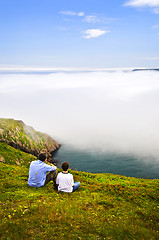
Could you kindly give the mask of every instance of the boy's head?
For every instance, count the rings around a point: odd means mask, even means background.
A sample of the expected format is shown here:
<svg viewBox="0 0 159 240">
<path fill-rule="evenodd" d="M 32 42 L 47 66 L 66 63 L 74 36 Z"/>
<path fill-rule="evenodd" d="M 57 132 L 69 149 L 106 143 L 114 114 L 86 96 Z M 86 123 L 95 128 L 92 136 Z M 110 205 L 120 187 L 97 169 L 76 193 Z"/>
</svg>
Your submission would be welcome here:
<svg viewBox="0 0 159 240">
<path fill-rule="evenodd" d="M 64 162 L 63 161 L 62 166 L 63 171 L 67 171 L 69 168 L 69 163 L 68 162 Z"/>
<path fill-rule="evenodd" d="M 44 162 L 47 157 L 47 154 L 42 152 L 42 153 L 39 154 L 39 160 L 43 161 Z"/>
</svg>

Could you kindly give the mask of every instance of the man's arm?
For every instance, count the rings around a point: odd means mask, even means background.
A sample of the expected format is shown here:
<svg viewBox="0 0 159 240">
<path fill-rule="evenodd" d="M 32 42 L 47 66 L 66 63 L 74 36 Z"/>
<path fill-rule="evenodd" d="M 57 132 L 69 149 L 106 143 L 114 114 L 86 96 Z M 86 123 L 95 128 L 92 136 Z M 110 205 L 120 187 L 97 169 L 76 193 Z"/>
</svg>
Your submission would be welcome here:
<svg viewBox="0 0 159 240">
<path fill-rule="evenodd" d="M 57 167 L 56 166 L 52 164 L 53 165 L 49 165 L 45 163 L 45 166 L 46 172 L 52 171 L 56 171 L 57 169 Z"/>
<path fill-rule="evenodd" d="M 57 170 L 57 167 L 55 165 L 51 165 L 54 166 L 55 170 Z"/>
</svg>

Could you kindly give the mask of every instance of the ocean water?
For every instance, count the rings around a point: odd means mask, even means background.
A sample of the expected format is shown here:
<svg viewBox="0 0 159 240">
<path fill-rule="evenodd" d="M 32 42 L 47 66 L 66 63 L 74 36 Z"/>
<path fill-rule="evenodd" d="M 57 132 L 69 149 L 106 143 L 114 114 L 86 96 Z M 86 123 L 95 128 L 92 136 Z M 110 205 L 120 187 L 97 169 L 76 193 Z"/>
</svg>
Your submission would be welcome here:
<svg viewBox="0 0 159 240">
<path fill-rule="evenodd" d="M 94 172 L 107 172 L 129 176 L 148 178 L 159 178 L 159 71 L 154 70 L 140 71 L 125 70 L 121 69 L 115 70 L 100 69 L 92 70 L 82 70 L 36 69 L 36 71 L 23 69 L 18 70 L 0 69 L 0 117 L 5 118 L 12 118 L 24 121 L 28 125 L 32 126 L 35 130 L 47 133 L 60 143 L 62 146 L 55 157 L 55 160 L 59 159 L 59 164 L 64 161 L 69 161 L 71 169 Z"/>
<path fill-rule="evenodd" d="M 84 171 L 94 173 L 111 173 L 119 175 L 122 175 L 130 177 L 134 177 L 154 179 L 159 179 L 159 163 L 157 159 L 152 156 L 137 156 L 133 154 L 125 154 L 110 152 L 109 153 L 93 152 L 78 149 L 71 146 L 66 145 L 61 147 L 61 148 L 56 154 L 53 158 L 59 168 L 61 168 L 62 162 L 67 161 L 70 163 L 70 168 L 74 170 Z"/>
</svg>

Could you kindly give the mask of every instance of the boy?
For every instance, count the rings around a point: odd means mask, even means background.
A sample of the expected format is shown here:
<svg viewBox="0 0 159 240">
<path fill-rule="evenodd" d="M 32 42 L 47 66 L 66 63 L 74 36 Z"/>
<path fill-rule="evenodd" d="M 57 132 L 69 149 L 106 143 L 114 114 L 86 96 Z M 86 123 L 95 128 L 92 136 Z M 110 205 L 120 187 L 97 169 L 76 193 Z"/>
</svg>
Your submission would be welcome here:
<svg viewBox="0 0 159 240">
<path fill-rule="evenodd" d="M 80 182 L 78 182 L 74 183 L 73 175 L 69 173 L 68 172 L 69 168 L 69 164 L 68 162 L 64 162 L 62 165 L 63 172 L 60 172 L 57 176 L 56 183 L 58 186 L 58 191 L 66 192 L 68 193 L 73 192 L 77 189 L 79 188 L 80 184 Z"/>
</svg>

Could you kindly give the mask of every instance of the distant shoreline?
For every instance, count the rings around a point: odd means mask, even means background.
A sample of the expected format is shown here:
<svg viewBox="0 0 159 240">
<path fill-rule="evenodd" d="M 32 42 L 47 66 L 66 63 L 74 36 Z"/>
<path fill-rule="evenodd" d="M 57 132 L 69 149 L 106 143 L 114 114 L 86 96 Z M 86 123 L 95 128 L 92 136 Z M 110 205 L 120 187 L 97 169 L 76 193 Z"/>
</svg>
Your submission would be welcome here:
<svg viewBox="0 0 159 240">
<path fill-rule="evenodd" d="M 159 71 L 159 68 L 150 68 L 148 69 L 134 69 L 131 71 Z"/>
<path fill-rule="evenodd" d="M 119 68 L 93 68 L 89 67 L 83 68 L 60 68 L 42 67 L 32 67 L 14 66 L 6 67 L 0 66 L 0 74 L 47 74 L 66 73 L 78 73 L 100 72 L 111 72 L 109 73 L 116 72 L 121 72 L 119 71 L 126 72 L 145 71 L 159 71 L 159 68 L 135 68 L 131 67 Z"/>
</svg>

